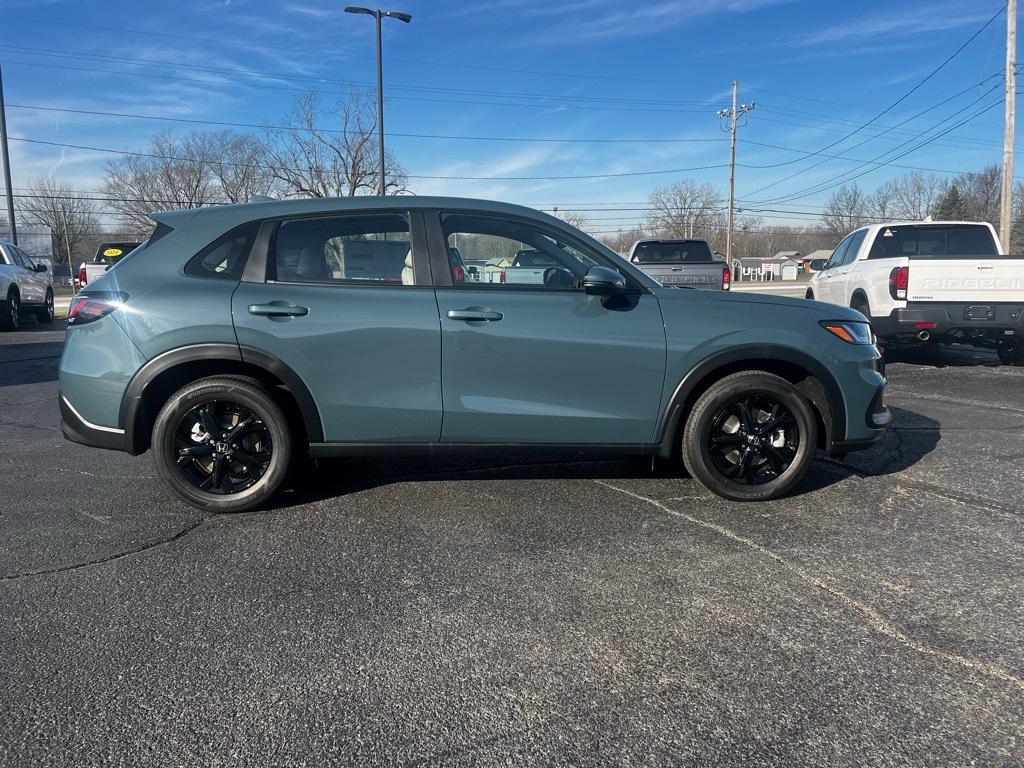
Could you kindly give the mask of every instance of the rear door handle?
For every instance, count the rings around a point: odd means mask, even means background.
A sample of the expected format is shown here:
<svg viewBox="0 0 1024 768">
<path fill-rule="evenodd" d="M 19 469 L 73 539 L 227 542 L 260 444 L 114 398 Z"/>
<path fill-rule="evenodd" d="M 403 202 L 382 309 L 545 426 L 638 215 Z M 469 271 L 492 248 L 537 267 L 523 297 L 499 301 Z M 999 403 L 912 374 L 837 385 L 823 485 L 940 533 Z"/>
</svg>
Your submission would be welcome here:
<svg viewBox="0 0 1024 768">
<path fill-rule="evenodd" d="M 302 306 L 298 306 L 286 301 L 273 301 L 266 304 L 252 304 L 248 306 L 248 312 L 253 315 L 273 317 L 284 317 L 305 316 L 309 312 L 308 308 Z"/>
<path fill-rule="evenodd" d="M 503 317 L 503 313 L 491 310 L 476 308 L 469 308 L 461 310 L 450 310 L 446 312 L 449 319 L 467 321 L 500 321 Z"/>
</svg>

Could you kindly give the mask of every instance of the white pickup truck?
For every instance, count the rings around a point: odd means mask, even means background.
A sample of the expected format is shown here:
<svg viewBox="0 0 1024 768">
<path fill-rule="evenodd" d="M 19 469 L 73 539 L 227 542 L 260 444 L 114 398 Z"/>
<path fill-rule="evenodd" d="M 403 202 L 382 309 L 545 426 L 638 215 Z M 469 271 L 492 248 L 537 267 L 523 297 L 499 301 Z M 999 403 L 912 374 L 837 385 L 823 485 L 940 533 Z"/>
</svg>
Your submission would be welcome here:
<svg viewBox="0 0 1024 768">
<path fill-rule="evenodd" d="M 1024 365 L 1024 257 L 1005 254 L 990 223 L 961 221 L 925 222 L 882 223 L 857 229 L 842 240 L 824 266 L 812 276 L 805 297 L 855 308 L 869 319 L 881 343 L 966 343 L 996 349 L 1002 362 Z"/>
<path fill-rule="evenodd" d="M 99 244 L 96 254 L 92 262 L 82 262 L 78 274 L 74 277 L 73 286 L 76 293 L 105 272 L 116 262 L 140 245 L 138 242 L 105 242 Z"/>
</svg>

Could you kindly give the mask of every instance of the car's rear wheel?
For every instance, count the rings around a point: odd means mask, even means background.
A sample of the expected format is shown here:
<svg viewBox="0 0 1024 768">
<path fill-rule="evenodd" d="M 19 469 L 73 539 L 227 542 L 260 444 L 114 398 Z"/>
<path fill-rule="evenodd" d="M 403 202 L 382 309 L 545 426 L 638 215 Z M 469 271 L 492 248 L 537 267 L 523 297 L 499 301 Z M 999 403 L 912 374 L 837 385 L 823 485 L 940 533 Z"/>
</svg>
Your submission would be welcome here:
<svg viewBox="0 0 1024 768">
<path fill-rule="evenodd" d="M 715 493 L 727 499 L 742 501 L 770 500 L 784 495 L 803 478 L 809 467 L 817 445 L 817 423 L 810 403 L 791 383 L 776 375 L 761 371 L 748 371 L 729 375 L 711 385 L 697 400 L 685 425 L 682 441 L 683 460 L 690 474 Z"/>
<path fill-rule="evenodd" d="M 1024 366 L 1024 346 L 1018 338 L 1000 342 L 997 347 L 997 353 L 1001 362 L 1007 365 L 1011 365 Z"/>
<path fill-rule="evenodd" d="M 0 330 L 7 331 L 17 331 L 20 327 L 20 303 L 18 294 L 13 289 L 9 291 L 3 306 L 0 310 Z"/>
<path fill-rule="evenodd" d="M 54 298 L 52 290 L 48 289 L 45 298 L 43 307 L 36 310 L 35 314 L 38 322 L 46 324 L 52 323 L 54 319 Z"/>
<path fill-rule="evenodd" d="M 173 394 L 157 415 L 152 438 L 156 467 L 161 477 L 188 503 L 211 512 L 235 512 L 253 509 L 269 498 L 278 488 L 286 475 L 291 458 L 292 440 L 284 414 L 264 388 L 241 378 L 215 377 L 193 382 Z"/>
</svg>

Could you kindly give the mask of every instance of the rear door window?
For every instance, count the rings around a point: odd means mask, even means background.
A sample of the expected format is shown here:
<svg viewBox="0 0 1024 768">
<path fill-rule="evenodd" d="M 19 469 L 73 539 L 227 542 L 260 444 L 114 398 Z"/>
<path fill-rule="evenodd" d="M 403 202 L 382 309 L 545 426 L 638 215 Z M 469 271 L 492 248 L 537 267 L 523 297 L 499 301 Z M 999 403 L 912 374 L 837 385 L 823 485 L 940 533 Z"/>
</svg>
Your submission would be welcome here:
<svg viewBox="0 0 1024 768">
<path fill-rule="evenodd" d="M 843 263 L 846 252 L 852 238 L 851 234 L 841 241 L 823 267 L 826 270 L 831 269 Z"/>
<path fill-rule="evenodd" d="M 859 230 L 851 236 L 845 253 L 843 254 L 841 264 L 847 265 L 853 262 L 856 258 L 862 243 L 866 236 L 867 230 Z"/>
<path fill-rule="evenodd" d="M 283 221 L 276 232 L 270 260 L 270 278 L 280 282 L 298 282 L 409 286 L 415 284 L 414 257 L 408 220 L 404 214 L 382 213 L 296 219 Z"/>
<path fill-rule="evenodd" d="M 869 255 L 870 259 L 907 257 L 915 259 L 933 259 L 974 257 L 999 258 L 995 241 L 989 228 L 985 226 L 968 224 L 960 225 L 922 225 L 884 227 L 880 230 L 873 243 Z"/>
</svg>

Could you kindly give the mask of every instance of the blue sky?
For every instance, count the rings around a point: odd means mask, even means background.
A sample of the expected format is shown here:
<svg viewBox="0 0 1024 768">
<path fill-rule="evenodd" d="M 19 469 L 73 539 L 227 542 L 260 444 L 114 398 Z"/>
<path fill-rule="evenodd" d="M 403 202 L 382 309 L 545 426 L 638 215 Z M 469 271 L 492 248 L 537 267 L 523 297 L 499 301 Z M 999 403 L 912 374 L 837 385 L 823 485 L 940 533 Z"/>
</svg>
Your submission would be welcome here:
<svg viewBox="0 0 1024 768">
<path fill-rule="evenodd" d="M 621 207 L 644 203 L 651 189 L 685 177 L 726 186 L 725 167 L 729 156 L 717 110 L 727 105 L 731 80 L 740 80 L 741 100 L 758 103 L 740 134 L 737 197 L 781 210 L 819 210 L 830 191 L 795 197 L 870 160 L 901 152 L 1002 98 L 999 73 L 1004 63 L 1005 18 L 1000 16 L 932 79 L 870 127 L 824 152 L 850 159 L 801 156 L 832 144 L 903 95 L 981 27 L 1001 6 L 988 0 L 838 3 L 825 0 L 651 0 L 647 5 L 597 0 L 497 0 L 487 3 L 397 0 L 393 7 L 414 14 L 413 24 L 385 21 L 386 126 L 389 133 L 546 139 L 550 141 L 493 141 L 392 136 L 388 143 L 412 177 L 469 176 L 486 179 L 411 178 L 412 191 L 487 197 L 545 207 Z M 325 93 L 342 84 L 374 84 L 372 19 L 341 13 L 345 2 L 240 0 L 159 2 L 0 0 L 0 51 L 8 103 L 224 122 L 257 123 L 283 115 L 299 91 L 317 83 Z M 186 131 L 199 125 L 36 110 L 12 106 L 8 112 L 9 133 L 17 138 L 122 149 L 142 149 L 156 130 Z M 953 171 L 972 170 L 1001 159 L 1002 106 L 997 106 L 895 162 L 900 165 Z M 15 186 L 48 174 L 83 190 L 96 189 L 107 154 L 15 141 L 11 143 Z M 609 231 L 634 224 L 643 212 L 588 212 L 592 230 Z M 857 179 L 867 189 L 909 168 L 882 166 Z M 639 173 L 644 175 L 573 179 L 511 179 L 505 178 Z M 759 193 L 758 188 L 799 171 L 797 175 Z M 769 222 L 801 218 L 776 211 Z M 913 138 L 959 112 L 932 133 Z"/>
</svg>

